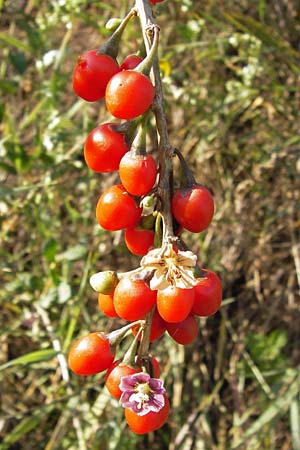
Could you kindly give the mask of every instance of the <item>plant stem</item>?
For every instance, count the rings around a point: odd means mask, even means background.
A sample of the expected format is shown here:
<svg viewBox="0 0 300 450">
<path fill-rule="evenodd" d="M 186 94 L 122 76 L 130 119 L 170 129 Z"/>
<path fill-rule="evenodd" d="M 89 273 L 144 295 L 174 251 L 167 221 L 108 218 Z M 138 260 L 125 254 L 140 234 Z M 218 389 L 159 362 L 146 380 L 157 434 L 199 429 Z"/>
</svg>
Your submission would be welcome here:
<svg viewBox="0 0 300 450">
<path fill-rule="evenodd" d="M 150 75 L 155 85 L 155 96 L 152 107 L 155 116 L 157 129 L 159 137 L 158 153 L 159 163 L 159 178 L 157 190 L 160 201 L 160 213 L 162 217 L 163 227 L 162 245 L 174 240 L 173 221 L 171 210 L 171 191 L 170 187 L 172 175 L 172 162 L 173 150 L 169 142 L 167 127 L 167 122 L 164 107 L 164 103 L 162 85 L 158 56 L 154 54 L 152 70 Z M 146 50 L 148 55 L 153 47 L 153 38 L 158 39 L 159 27 L 155 22 L 150 4 L 148 0 L 137 0 L 135 5 L 140 21 Z M 138 361 L 140 362 L 148 357 L 150 341 L 150 335 L 154 308 L 145 319 L 144 332 L 139 350 Z"/>
<path fill-rule="evenodd" d="M 157 129 L 159 136 L 159 146 L 158 150 L 160 171 L 159 176 L 158 189 L 158 193 L 161 203 L 160 212 L 163 218 L 163 243 L 167 243 L 174 238 L 172 213 L 171 215 L 170 181 L 172 174 L 172 163 L 173 149 L 169 142 L 166 117 L 164 107 L 162 84 L 160 73 L 159 62 L 157 55 L 153 59 L 152 77 L 154 78 L 156 92 L 152 107 L 156 118 Z M 154 27 L 158 27 L 155 23 L 150 5 L 147 0 L 136 0 L 136 7 L 142 28 L 145 46 L 148 53 L 151 47 L 151 41 L 149 35 L 149 30 L 153 30 Z"/>
</svg>

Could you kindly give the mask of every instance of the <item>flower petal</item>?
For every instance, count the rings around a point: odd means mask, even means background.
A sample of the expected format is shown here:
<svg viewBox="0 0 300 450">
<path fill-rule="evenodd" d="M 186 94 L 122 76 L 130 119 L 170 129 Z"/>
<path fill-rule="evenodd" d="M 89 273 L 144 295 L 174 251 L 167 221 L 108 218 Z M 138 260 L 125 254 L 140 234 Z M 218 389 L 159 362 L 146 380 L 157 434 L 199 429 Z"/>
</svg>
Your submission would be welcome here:
<svg viewBox="0 0 300 450">
<path fill-rule="evenodd" d="M 155 394 L 153 398 L 151 398 L 148 404 L 150 410 L 154 412 L 156 412 L 160 411 L 163 407 L 165 403 L 165 400 L 164 395 L 160 394 Z"/>
</svg>

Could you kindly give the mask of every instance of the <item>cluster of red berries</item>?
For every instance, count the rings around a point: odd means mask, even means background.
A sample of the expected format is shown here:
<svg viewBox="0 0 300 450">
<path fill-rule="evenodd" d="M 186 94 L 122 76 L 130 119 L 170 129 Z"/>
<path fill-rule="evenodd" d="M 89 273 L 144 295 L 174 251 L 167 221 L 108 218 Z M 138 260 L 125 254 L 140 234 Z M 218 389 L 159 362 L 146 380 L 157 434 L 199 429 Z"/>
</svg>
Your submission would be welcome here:
<svg viewBox="0 0 300 450">
<path fill-rule="evenodd" d="M 92 49 L 79 57 L 73 76 L 73 87 L 77 95 L 88 101 L 98 101 L 104 97 L 108 111 L 116 118 L 126 120 L 125 124 L 107 123 L 97 126 L 87 137 L 84 148 L 84 155 L 87 166 L 96 172 L 108 172 L 119 171 L 120 183 L 106 189 L 99 198 L 96 209 L 96 218 L 101 227 L 108 231 L 125 230 L 125 242 L 130 252 L 143 256 L 140 268 L 124 274 L 105 272 L 94 275 L 91 279 L 92 286 L 98 293 L 98 306 L 107 317 L 119 318 L 131 322 L 126 326 L 109 334 L 94 332 L 76 341 L 71 348 L 69 355 L 69 367 L 78 375 L 92 375 L 106 370 L 105 384 L 112 396 L 119 399 L 124 407 L 126 420 L 133 431 L 140 434 L 160 428 L 167 419 L 170 407 L 160 376 L 159 364 L 155 358 L 136 351 L 138 347 L 142 349 L 145 336 L 149 343 L 158 339 L 166 332 L 178 343 L 184 345 L 189 344 L 196 338 L 198 330 L 197 316 L 210 316 L 219 309 L 222 298 L 222 288 L 220 279 L 214 272 L 204 269 L 195 271 L 196 257 L 190 251 L 180 251 L 180 239 L 172 234 L 169 240 L 157 244 L 157 235 L 161 235 L 160 210 L 161 204 L 157 190 L 161 174 L 154 157 L 146 152 L 147 115 L 155 96 L 155 89 L 148 75 L 156 49 L 153 44 L 145 59 L 135 55 L 128 55 L 120 66 L 110 54 Z M 212 220 L 214 209 L 213 197 L 205 187 L 196 183 L 180 152 L 176 149 L 184 174 L 184 181 L 179 188 L 175 189 L 170 198 L 170 208 L 177 235 L 184 229 L 197 233 L 206 229 Z M 130 330 L 135 337 L 123 360 L 114 360 L 117 346 Z M 144 211 L 145 200 L 152 200 L 152 209 Z M 159 1 L 149 0 L 153 5 Z"/>
</svg>

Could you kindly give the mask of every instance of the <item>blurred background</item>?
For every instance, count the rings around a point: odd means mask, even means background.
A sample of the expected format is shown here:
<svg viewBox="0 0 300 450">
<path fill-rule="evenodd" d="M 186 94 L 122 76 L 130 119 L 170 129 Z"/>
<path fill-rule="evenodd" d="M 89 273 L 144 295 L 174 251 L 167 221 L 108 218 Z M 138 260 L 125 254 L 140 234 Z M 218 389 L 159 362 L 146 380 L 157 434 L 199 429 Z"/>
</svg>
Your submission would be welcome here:
<svg viewBox="0 0 300 450">
<path fill-rule="evenodd" d="M 198 254 L 202 266 L 217 272 L 223 281 L 224 301 L 221 310 L 213 317 L 201 320 L 197 341 L 185 348 L 174 343 L 167 335 L 152 345 L 152 352 L 159 360 L 172 407 L 168 424 L 156 433 L 145 437 L 133 435 L 125 425 L 122 409 L 104 388 L 104 375 L 79 377 L 69 373 L 64 360 L 73 339 L 90 331 L 115 329 L 120 324 L 101 315 L 97 306 L 97 296 L 87 283 L 91 273 L 110 268 L 125 272 L 139 265 L 139 260 L 127 251 L 121 234 L 102 231 L 95 220 L 95 206 L 102 189 L 118 180 L 117 174 L 96 174 L 89 171 L 83 160 L 83 143 L 89 131 L 99 123 L 111 120 L 102 102 L 90 104 L 78 99 L 72 91 L 71 76 L 78 54 L 102 44 L 108 35 L 105 24 L 111 17 L 123 17 L 133 4 L 126 0 L 105 2 L 82 0 L 1 0 L 0 5 L 0 91 L 0 149 L 1 333 L 0 371 L 1 387 L 0 450 L 88 450 L 142 449 L 165 450 L 224 450 L 245 449 L 300 450 L 299 370 L 300 358 L 299 340 L 300 230 L 300 137 L 299 132 L 300 82 L 300 8 L 298 0 L 232 0 L 167 0 L 156 6 L 156 19 L 161 28 L 160 58 L 171 144 L 181 149 L 197 179 L 214 193 L 216 212 L 211 226 L 200 235 L 182 234 L 190 248 Z M 141 41 L 139 22 L 131 21 L 122 41 L 119 60 L 138 49 Z"/>
</svg>

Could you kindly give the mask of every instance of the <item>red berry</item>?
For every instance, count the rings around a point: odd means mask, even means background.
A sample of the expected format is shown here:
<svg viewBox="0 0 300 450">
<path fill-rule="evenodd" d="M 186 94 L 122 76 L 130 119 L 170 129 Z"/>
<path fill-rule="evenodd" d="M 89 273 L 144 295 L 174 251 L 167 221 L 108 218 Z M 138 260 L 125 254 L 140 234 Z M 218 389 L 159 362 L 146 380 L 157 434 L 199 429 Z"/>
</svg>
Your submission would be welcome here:
<svg viewBox="0 0 300 450">
<path fill-rule="evenodd" d="M 113 75 L 115 75 L 120 69 L 116 61 L 108 55 L 97 53 L 97 50 L 90 50 L 79 56 L 73 74 L 73 89 L 77 95 L 87 101 L 93 102 L 99 100 L 104 97 L 107 84 Z"/>
<path fill-rule="evenodd" d="M 157 308 L 160 315 L 163 319 L 167 322 L 175 323 L 183 321 L 188 315 L 193 307 L 195 295 L 193 288 L 189 289 L 185 289 L 179 288 L 171 285 L 166 288 L 162 290 L 158 290 L 157 297 Z"/>
<path fill-rule="evenodd" d="M 156 5 L 154 4 L 159 3 L 163 1 L 164 0 L 149 0 L 151 4 Z"/>
<path fill-rule="evenodd" d="M 128 55 L 127 55 L 120 66 L 120 69 L 123 70 L 131 70 L 138 66 L 143 60 L 144 59 L 134 54 L 130 54 Z"/>
<path fill-rule="evenodd" d="M 95 332 L 87 335 L 75 341 L 71 347 L 68 358 L 68 363 L 71 370 L 78 375 L 92 375 L 104 371 L 112 364 L 114 357 L 114 352 L 111 347 L 109 341 L 103 333 Z"/>
<path fill-rule="evenodd" d="M 170 336 L 178 343 L 184 345 L 190 344 L 196 338 L 198 331 L 198 325 L 197 321 L 194 316 L 190 315 L 181 322 L 177 323 L 167 323 L 167 330 Z"/>
<path fill-rule="evenodd" d="M 132 375 L 132 374 L 141 372 L 141 368 L 138 367 L 134 368 L 127 364 L 122 363 L 122 360 L 116 361 L 109 367 L 105 377 L 105 384 L 108 390 L 113 397 L 119 399 L 122 393 L 119 387 L 120 382 L 122 377 Z"/>
<path fill-rule="evenodd" d="M 160 428 L 164 425 L 167 420 L 169 413 L 170 409 L 170 405 L 168 399 L 166 395 L 164 395 L 165 400 L 165 404 L 161 410 L 157 412 L 151 411 L 145 415 L 141 416 L 132 411 L 131 409 L 125 408 L 125 417 L 128 424 L 131 430 L 137 434 L 144 434 L 156 430 Z"/>
<path fill-rule="evenodd" d="M 177 221 L 186 229 L 192 232 L 200 232 L 207 228 L 211 221 L 214 213 L 214 204 L 212 196 L 208 190 L 204 187 L 199 185 L 194 185 L 186 189 L 177 190 L 174 194 L 172 200 L 172 212 Z"/>
<path fill-rule="evenodd" d="M 115 310 L 113 302 L 113 294 L 105 294 L 99 293 L 98 298 L 98 305 L 100 310 L 108 317 L 114 318 L 119 317 Z"/>
<path fill-rule="evenodd" d="M 105 95 L 106 105 L 109 112 L 114 116 L 121 119 L 132 119 L 146 112 L 150 106 L 154 98 L 155 90 L 149 78 L 143 74 L 132 70 L 123 70 L 112 77 L 107 86 Z"/>
<path fill-rule="evenodd" d="M 208 316 L 212 315 L 217 312 L 220 307 L 222 300 L 222 283 L 220 279 L 214 272 L 207 270 L 203 270 L 205 274 L 204 278 L 198 278 L 198 284 L 194 287 L 195 293 L 195 299 L 194 304 L 192 310 L 192 314 L 200 316 Z"/>
<path fill-rule="evenodd" d="M 159 378 L 161 373 L 160 368 L 158 361 L 155 357 L 151 357 L 152 373 L 150 375 L 154 378 Z"/>
<path fill-rule="evenodd" d="M 156 163 L 154 159 L 151 155 L 137 155 L 130 151 L 125 154 L 122 158 L 120 162 L 119 169 L 120 178 L 122 183 L 128 192 L 133 195 L 138 196 L 142 196 L 148 193 L 153 187 L 155 183 L 157 174 Z"/>
<path fill-rule="evenodd" d="M 114 231 L 129 227 L 135 226 L 139 220 L 141 216 L 142 209 L 136 206 L 134 199 L 128 194 L 122 184 L 118 184 L 106 189 L 100 197 L 97 204 L 96 211 L 96 218 L 101 227 L 107 230 Z"/>
<path fill-rule="evenodd" d="M 124 277 L 119 282 L 114 292 L 114 296 L 113 300 L 115 309 L 118 315 L 125 320 L 132 321 L 143 319 L 151 310 L 155 304 L 156 300 L 156 291 L 151 290 L 145 282 L 141 280 L 133 280 L 128 277 Z"/>
<path fill-rule="evenodd" d="M 156 340 L 162 336 L 166 330 L 167 323 L 165 322 L 159 314 L 157 310 L 157 308 L 155 308 L 152 321 L 150 335 L 150 342 L 152 342 Z M 139 326 L 134 326 L 132 329 L 134 335 L 136 335 L 139 328 Z M 141 337 L 138 339 L 141 340 Z"/>
<path fill-rule="evenodd" d="M 148 250 L 153 246 L 155 233 L 151 230 L 131 228 L 127 228 L 125 232 L 125 241 L 126 245 L 130 252 L 136 255 L 140 255 L 141 256 L 147 254 Z"/>
<path fill-rule="evenodd" d="M 125 141 L 124 135 L 114 131 L 114 123 L 106 123 L 98 126 L 90 132 L 85 142 L 84 153 L 85 160 L 88 167 L 97 172 L 110 172 L 118 170 L 120 161 L 123 156 L 128 150 Z"/>
</svg>

